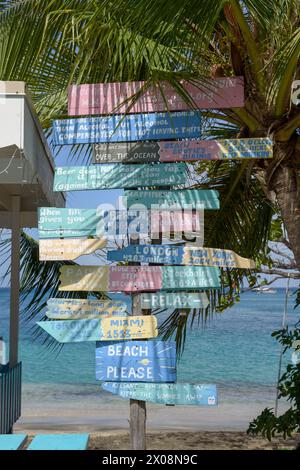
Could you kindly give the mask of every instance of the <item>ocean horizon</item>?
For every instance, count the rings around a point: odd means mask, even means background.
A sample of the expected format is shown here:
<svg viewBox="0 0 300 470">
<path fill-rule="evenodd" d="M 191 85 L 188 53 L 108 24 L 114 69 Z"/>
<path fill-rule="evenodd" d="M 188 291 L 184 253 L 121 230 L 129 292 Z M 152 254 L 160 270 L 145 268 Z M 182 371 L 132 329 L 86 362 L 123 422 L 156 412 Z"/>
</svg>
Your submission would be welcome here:
<svg viewBox="0 0 300 470">
<path fill-rule="evenodd" d="M 177 368 L 177 381 L 195 383 L 217 383 L 219 398 L 219 406 L 226 403 L 233 404 L 243 404 L 248 403 L 263 404 L 275 400 L 280 346 L 270 334 L 275 330 L 281 328 L 285 294 L 285 289 L 277 288 L 276 294 L 260 294 L 253 292 L 242 293 L 240 302 L 220 314 L 216 314 L 208 320 L 203 329 L 201 323 L 187 331 L 185 348 Z M 54 350 L 43 344 L 44 336 L 34 340 L 31 330 L 32 325 L 25 324 L 23 319 L 20 326 L 20 341 L 19 358 L 23 364 L 23 401 L 29 406 L 50 405 L 62 407 L 65 401 L 75 404 L 81 402 L 83 397 L 90 403 L 95 399 L 98 403 L 114 405 L 126 401 L 101 390 L 100 384 L 95 379 L 95 343 L 77 343 L 65 344 L 62 348 Z M 0 292 L 0 304 L 2 314 L 0 318 L 0 335 L 8 339 L 9 289 L 4 287 Z M 294 307 L 294 296 L 290 295 L 288 299 L 288 324 L 293 325 L 297 320 L 298 314 Z M 117 293 L 113 298 L 128 301 L 129 297 Z M 283 362 L 283 368 L 290 359 L 287 355 Z M 158 321 L 165 317 L 165 313 L 158 316 Z"/>
</svg>

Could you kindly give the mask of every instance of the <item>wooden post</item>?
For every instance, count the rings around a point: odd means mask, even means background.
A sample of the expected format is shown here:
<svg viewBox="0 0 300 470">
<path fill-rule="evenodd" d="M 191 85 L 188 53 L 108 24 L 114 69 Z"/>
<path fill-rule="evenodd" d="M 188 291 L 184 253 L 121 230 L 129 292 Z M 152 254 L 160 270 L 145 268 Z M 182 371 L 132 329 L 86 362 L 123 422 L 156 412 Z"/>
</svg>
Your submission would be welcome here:
<svg viewBox="0 0 300 470">
<path fill-rule="evenodd" d="M 9 339 L 9 363 L 10 367 L 14 367 L 18 361 L 19 322 L 19 300 L 20 278 L 20 196 L 12 196 L 12 210 L 11 233 L 11 275 L 10 298 L 10 316 Z"/>
<path fill-rule="evenodd" d="M 131 450 L 146 450 L 146 402 L 144 401 L 130 399 L 130 444 Z M 138 294 L 131 294 L 132 302 L 132 315 L 137 315 L 141 314 L 140 307 L 138 301 Z M 135 245 L 139 245 L 139 238 L 135 238 L 137 239 L 132 239 L 130 243 Z M 128 263 L 131 265 L 140 265 L 140 263 Z"/>
</svg>

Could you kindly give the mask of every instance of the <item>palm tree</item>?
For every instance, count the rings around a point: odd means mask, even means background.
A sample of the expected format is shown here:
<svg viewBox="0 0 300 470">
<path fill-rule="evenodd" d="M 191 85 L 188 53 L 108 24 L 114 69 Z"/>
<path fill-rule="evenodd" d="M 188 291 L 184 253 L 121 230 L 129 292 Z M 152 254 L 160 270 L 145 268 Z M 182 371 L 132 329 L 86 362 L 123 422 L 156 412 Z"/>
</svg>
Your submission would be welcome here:
<svg viewBox="0 0 300 470">
<path fill-rule="evenodd" d="M 219 189 L 221 196 L 221 211 L 206 216 L 205 245 L 234 249 L 244 256 L 253 257 L 258 261 L 264 261 L 275 213 L 281 217 L 284 227 L 279 239 L 292 251 L 298 271 L 300 267 L 300 208 L 299 185 L 300 141 L 297 131 L 300 121 L 299 109 L 290 103 L 291 82 L 299 77 L 300 26 L 299 18 L 300 8 L 298 0 L 213 0 L 209 2 L 205 0 L 118 0 L 112 1 L 78 0 L 9 0 L 1 3 L 0 24 L 0 78 L 4 80 L 23 80 L 27 81 L 42 123 L 51 140 L 51 119 L 67 117 L 67 88 L 69 84 L 135 80 L 144 79 L 151 83 L 166 79 L 182 94 L 179 79 L 206 81 L 206 77 L 242 75 L 245 81 L 245 107 L 219 111 L 210 110 L 203 113 L 205 120 L 205 136 L 221 138 L 271 136 L 274 142 L 274 159 L 267 161 L 250 161 L 199 164 L 197 168 L 200 184 Z M 226 307 L 234 298 L 234 288 L 241 284 L 244 274 L 238 270 L 223 270 L 223 290 L 215 300 L 214 306 Z M 89 149 L 85 146 L 75 146 L 70 153 L 76 157 L 79 153 L 89 159 Z M 170 332 L 170 323 L 164 325 L 166 333 Z M 256 282 L 252 278 L 253 273 L 249 273 L 249 282 Z"/>
</svg>

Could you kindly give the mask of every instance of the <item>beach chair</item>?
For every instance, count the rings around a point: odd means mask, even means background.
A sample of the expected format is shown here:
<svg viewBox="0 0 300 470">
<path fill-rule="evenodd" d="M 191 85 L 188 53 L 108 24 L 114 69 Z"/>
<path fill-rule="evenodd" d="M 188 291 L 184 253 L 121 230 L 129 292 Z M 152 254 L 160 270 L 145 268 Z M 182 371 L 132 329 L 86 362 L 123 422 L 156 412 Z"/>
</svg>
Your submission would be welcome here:
<svg viewBox="0 0 300 470">
<path fill-rule="evenodd" d="M 27 435 L 21 434 L 1 434 L 0 437 L 0 451 L 5 450 L 18 450 L 22 448 L 27 439 Z"/>
<path fill-rule="evenodd" d="M 39 434 L 41 435 L 36 435 L 26 450 L 86 450 L 88 445 L 89 434 Z"/>
</svg>

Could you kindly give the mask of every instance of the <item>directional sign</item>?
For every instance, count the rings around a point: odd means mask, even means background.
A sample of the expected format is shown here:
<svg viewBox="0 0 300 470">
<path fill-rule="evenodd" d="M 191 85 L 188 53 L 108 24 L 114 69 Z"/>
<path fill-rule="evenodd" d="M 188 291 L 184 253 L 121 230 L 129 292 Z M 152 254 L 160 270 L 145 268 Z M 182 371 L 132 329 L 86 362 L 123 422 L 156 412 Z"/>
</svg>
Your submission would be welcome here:
<svg viewBox="0 0 300 470">
<path fill-rule="evenodd" d="M 213 140 L 201 141 L 197 140 L 159 142 L 160 152 L 160 161 L 164 162 L 187 161 L 210 160 L 229 160 L 252 159 L 265 159 L 272 158 L 273 154 L 273 149 L 272 140 L 268 138 L 255 138 L 251 139 L 235 139 Z"/>
<path fill-rule="evenodd" d="M 219 209 L 220 206 L 218 196 L 219 195 L 218 191 L 210 190 L 184 189 L 186 190 L 176 190 L 172 191 L 162 190 L 151 190 L 137 191 L 129 190 L 124 192 L 125 196 L 124 200 L 126 203 L 128 208 L 136 204 L 141 204 L 147 208 L 153 210 L 156 208 L 172 208 L 176 207 L 192 209 L 200 208 L 209 209 Z"/>
<path fill-rule="evenodd" d="M 197 265 L 202 266 L 233 267 L 250 269 L 255 267 L 254 261 L 241 257 L 231 250 L 226 250 L 202 247 L 197 247 L 193 248 L 189 247 L 172 245 L 131 245 L 121 249 L 108 251 L 107 259 L 111 261 L 136 262 L 172 265 Z"/>
<path fill-rule="evenodd" d="M 180 184 L 185 184 L 187 181 L 187 170 L 186 163 L 170 164 L 150 164 L 138 165 L 140 164 L 126 165 L 111 164 L 90 166 L 56 167 L 55 171 L 54 186 L 54 191 L 73 191 L 97 189 L 130 188 L 157 186 L 170 186 Z"/>
<path fill-rule="evenodd" d="M 176 343 L 172 341 L 124 341 L 126 342 L 112 343 L 104 347 L 103 343 L 97 343 L 96 348 L 96 379 L 102 381 L 125 382 L 174 382 L 176 379 Z"/>
<path fill-rule="evenodd" d="M 144 293 L 140 294 L 139 298 L 140 304 L 141 309 L 154 309 L 158 308 L 165 309 L 170 308 L 187 309 L 192 308 L 197 309 L 206 308 L 209 304 L 208 296 L 204 293 L 180 292 L 181 291 L 175 293 L 171 292 Z"/>
<path fill-rule="evenodd" d="M 123 316 L 127 315 L 126 311 L 127 307 L 125 302 L 120 301 L 106 300 L 73 299 L 53 298 L 47 300 L 47 307 L 46 316 L 51 319 L 71 319 L 94 318 L 98 318 L 104 316 Z"/>
<path fill-rule="evenodd" d="M 94 163 L 127 163 L 164 162 L 187 161 L 212 160 L 266 159 L 273 157 L 273 149 L 272 140 L 268 138 L 254 138 L 252 139 L 239 139 L 207 140 L 203 141 L 197 140 L 184 140 L 152 142 L 137 142 L 97 144 L 93 145 L 93 159 Z"/>
<path fill-rule="evenodd" d="M 59 120 L 53 121 L 53 141 L 55 145 L 72 144 L 81 144 L 96 143 L 138 141 L 192 138 L 199 138 L 201 131 L 201 121 L 200 112 L 196 111 L 187 111 L 187 112 L 139 114 L 131 115 L 120 115 Z"/>
<path fill-rule="evenodd" d="M 77 116 L 82 115 L 120 113 L 137 113 L 142 112 L 186 110 L 192 108 L 191 104 L 186 103 L 177 90 L 164 80 L 154 85 L 140 81 L 136 82 L 107 83 L 75 85 L 69 86 L 68 99 L 68 114 Z M 243 77 L 223 77 L 213 79 L 209 78 L 191 83 L 182 81 L 181 84 L 186 93 L 188 93 L 196 108 L 223 108 L 244 107 L 244 86 Z"/>
<path fill-rule="evenodd" d="M 216 288 L 220 287 L 220 273 L 218 268 L 214 267 L 184 266 L 86 266 L 81 266 L 63 266 L 59 269 L 61 270 L 59 291 L 92 291 L 129 292 L 150 291 L 179 289 L 186 290 L 192 290 L 198 288 L 205 289 Z"/>
<path fill-rule="evenodd" d="M 60 238 L 96 236 L 114 240 L 116 238 L 124 239 L 128 237 L 143 236 L 157 239 L 159 234 L 168 237 L 185 232 L 186 237 L 191 233 L 199 238 L 203 233 L 203 211 L 169 211 L 128 210 L 113 211 L 90 209 L 46 208 L 39 208 L 39 235 L 40 239 L 46 238 L 49 239 Z M 94 239 L 92 245 L 93 247 L 96 242 Z"/>
<path fill-rule="evenodd" d="M 90 254 L 106 246 L 106 239 L 102 238 L 103 239 L 85 239 L 51 240 L 51 239 L 39 241 L 39 258 L 41 261 L 58 260 L 74 260 L 80 256 Z"/>
<path fill-rule="evenodd" d="M 153 316 L 115 317 L 109 317 L 94 319 L 66 320 L 41 321 L 36 323 L 60 343 L 92 341 L 106 341 L 130 339 L 135 339 L 152 338 L 157 336 L 157 319 Z"/>
<path fill-rule="evenodd" d="M 100 386 L 105 390 L 111 393 L 116 394 L 123 398 L 125 398 L 164 404 L 183 405 L 214 406 L 218 405 L 217 390 L 216 385 L 210 384 L 195 384 L 183 383 L 165 384 L 155 383 L 117 383 L 105 382 Z"/>
</svg>

